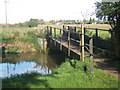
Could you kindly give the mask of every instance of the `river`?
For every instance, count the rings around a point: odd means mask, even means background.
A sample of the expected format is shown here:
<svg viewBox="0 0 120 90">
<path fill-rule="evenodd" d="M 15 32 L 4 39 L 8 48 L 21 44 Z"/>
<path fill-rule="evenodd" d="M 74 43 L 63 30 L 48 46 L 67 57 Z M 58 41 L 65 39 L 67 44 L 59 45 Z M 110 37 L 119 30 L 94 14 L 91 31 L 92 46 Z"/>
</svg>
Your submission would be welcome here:
<svg viewBox="0 0 120 90">
<path fill-rule="evenodd" d="M 66 56 L 62 53 L 45 54 L 43 53 L 24 53 L 20 54 L 5 54 L 2 58 L 2 62 L 0 64 L 0 78 L 9 78 L 16 75 L 19 75 L 27 73 L 38 73 L 44 75 L 51 74 L 53 69 L 57 68 L 65 59 Z"/>
</svg>

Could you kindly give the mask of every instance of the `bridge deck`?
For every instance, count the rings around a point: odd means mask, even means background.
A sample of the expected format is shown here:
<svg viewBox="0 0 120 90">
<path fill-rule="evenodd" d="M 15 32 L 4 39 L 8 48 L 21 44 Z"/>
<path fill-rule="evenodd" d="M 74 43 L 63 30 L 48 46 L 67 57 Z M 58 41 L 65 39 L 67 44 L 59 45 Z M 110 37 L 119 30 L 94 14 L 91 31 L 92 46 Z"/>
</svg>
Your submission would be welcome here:
<svg viewBox="0 0 120 90">
<path fill-rule="evenodd" d="M 71 51 L 77 54 L 78 55 L 82 54 L 80 52 L 80 47 L 77 46 L 71 43 L 70 44 L 70 51 Z M 62 46 L 64 46 L 64 47 L 68 48 L 68 42 L 67 41 L 62 39 L 62 43 L 61 41 Z M 60 39 L 51 38 L 52 40 L 58 42 L 56 43 L 60 44 Z"/>
</svg>

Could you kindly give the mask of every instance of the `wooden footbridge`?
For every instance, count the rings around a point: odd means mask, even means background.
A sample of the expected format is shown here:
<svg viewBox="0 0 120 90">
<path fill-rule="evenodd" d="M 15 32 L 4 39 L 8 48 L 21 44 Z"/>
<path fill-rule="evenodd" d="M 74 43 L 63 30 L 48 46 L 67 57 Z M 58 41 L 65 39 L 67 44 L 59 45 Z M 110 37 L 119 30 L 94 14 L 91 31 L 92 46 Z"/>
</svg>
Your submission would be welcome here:
<svg viewBox="0 0 120 90">
<path fill-rule="evenodd" d="M 48 36 L 49 36 L 49 40 L 48 40 L 52 47 L 53 45 L 56 49 L 57 48 L 62 51 L 66 53 L 67 53 L 68 57 L 72 56 L 73 58 L 76 54 L 77 58 L 78 56 L 80 60 L 84 61 L 85 53 L 85 47 L 88 52 L 89 52 L 91 60 L 93 60 L 93 38 L 94 37 L 83 34 L 86 32 L 84 30 L 86 29 L 82 27 L 80 29 L 80 27 L 78 28 L 82 31 L 78 33 L 77 31 L 76 33 L 76 28 L 74 28 L 74 30 L 68 26 L 69 27 L 63 26 L 63 29 L 59 28 L 51 27 L 47 26 Z M 84 38 L 86 35 L 89 39 L 89 44 L 85 44 L 84 39 Z"/>
<path fill-rule="evenodd" d="M 59 28 L 48 26 L 46 28 L 47 36 L 46 34 L 47 38 L 47 39 L 49 46 L 53 46 L 51 47 L 56 48 L 60 50 L 61 51 L 65 52 L 68 56 L 69 57 L 75 58 L 76 60 L 76 58 L 82 61 L 84 61 L 84 58 L 89 56 L 92 62 L 93 60 L 93 48 L 101 51 L 107 52 L 111 54 L 111 52 L 107 51 L 111 49 L 107 47 L 108 50 L 107 50 L 103 48 L 102 48 L 95 47 L 101 45 L 98 43 L 100 39 L 98 37 L 98 32 L 99 30 L 104 31 L 111 32 L 111 36 L 112 35 L 112 31 L 111 30 L 107 30 L 94 28 L 86 28 L 81 26 L 81 27 L 65 26 L 62 27 L 64 28 Z M 86 29 L 95 30 L 96 34 L 95 34 L 96 36 L 95 37 L 87 35 L 86 34 Z M 109 43 L 105 41 L 105 43 L 108 43 L 106 44 L 111 45 L 111 43 L 109 44 Z M 95 42 L 96 41 L 97 42 L 93 43 L 93 38 Z M 94 44 L 95 46 L 92 45 Z"/>
<path fill-rule="evenodd" d="M 104 31 L 110 32 L 112 37 L 112 34 L 113 32 L 111 30 L 107 30 L 94 28 L 86 28 L 81 26 L 81 27 L 64 26 L 63 26 L 62 30 L 61 28 L 59 28 L 48 26 L 46 28 L 47 35 L 46 33 L 48 44 L 49 47 L 60 49 L 58 50 L 65 52 L 68 56 L 69 57 L 73 57 L 71 58 L 76 59 L 75 55 L 76 57 L 77 55 L 77 60 L 79 57 L 79 60 L 84 61 L 85 59 L 85 57 L 90 57 L 90 72 L 93 73 L 93 49 L 96 49 L 100 51 L 109 53 L 111 56 L 114 54 L 109 51 L 108 50 L 112 49 L 107 47 L 109 46 L 106 47 L 108 48 L 101 47 L 103 48 L 98 47 L 100 46 L 99 41 L 102 39 L 98 37 L 98 32 L 99 30 Z M 96 34 L 95 34 L 96 36 L 95 37 L 87 35 L 86 34 L 86 29 L 95 30 Z M 43 40 L 43 49 L 45 50 L 44 48 L 45 40 Z M 104 42 L 108 44 L 106 45 L 111 45 L 112 47 L 111 42 L 110 43 L 106 42 L 106 41 Z M 95 42 L 96 41 L 97 42 L 93 43 L 93 38 Z M 112 38 L 111 38 L 110 42 L 111 40 L 112 42 Z M 94 45 L 96 46 L 93 46 Z"/>
</svg>

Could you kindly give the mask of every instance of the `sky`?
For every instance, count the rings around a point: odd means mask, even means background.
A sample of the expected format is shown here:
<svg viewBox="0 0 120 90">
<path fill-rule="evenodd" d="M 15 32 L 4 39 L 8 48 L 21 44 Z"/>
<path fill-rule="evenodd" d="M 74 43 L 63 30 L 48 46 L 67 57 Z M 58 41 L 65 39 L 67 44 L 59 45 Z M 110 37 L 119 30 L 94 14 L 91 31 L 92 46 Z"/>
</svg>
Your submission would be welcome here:
<svg viewBox="0 0 120 90">
<path fill-rule="evenodd" d="M 32 18 L 39 19 L 43 19 L 47 21 L 48 20 L 78 20 L 89 19 L 90 17 L 94 17 L 95 19 L 95 15 L 91 15 L 93 14 L 91 13 L 95 11 L 95 4 L 93 4 L 97 1 L 101 1 L 99 0 L 6 0 L 7 2 L 7 19 L 8 23 L 12 24 L 15 23 L 23 22 L 28 21 Z M 5 19 L 6 21 L 5 14 L 5 0 L 0 0 L 0 22 L 1 24 L 5 24 Z"/>
</svg>

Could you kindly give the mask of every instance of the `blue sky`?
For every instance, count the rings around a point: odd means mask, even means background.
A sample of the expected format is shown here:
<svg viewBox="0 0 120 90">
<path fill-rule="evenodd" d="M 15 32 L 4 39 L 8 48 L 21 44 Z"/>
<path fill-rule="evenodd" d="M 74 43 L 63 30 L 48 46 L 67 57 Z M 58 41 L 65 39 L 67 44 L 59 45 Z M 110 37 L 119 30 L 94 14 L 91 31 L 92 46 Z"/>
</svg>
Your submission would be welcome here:
<svg viewBox="0 0 120 90">
<path fill-rule="evenodd" d="M 93 4 L 97 1 L 102 1 L 100 0 L 7 0 L 8 4 L 7 2 L 8 19 L 8 23 L 16 23 L 23 22 L 29 20 L 31 19 L 29 18 L 34 18 L 48 20 L 53 20 L 68 19 L 72 20 L 73 19 L 77 19 L 82 20 L 84 18 L 89 19 L 91 17 L 95 17 L 95 15 L 91 16 L 91 13 L 94 12 L 95 8 L 95 4 Z M 5 23 L 5 0 L 0 0 L 0 23 Z M 81 13 L 82 11 L 82 15 Z"/>
</svg>

